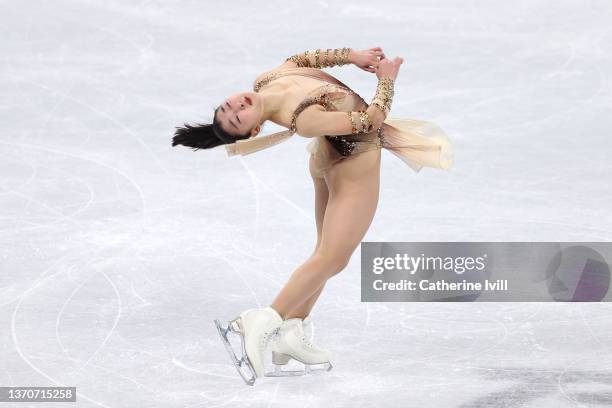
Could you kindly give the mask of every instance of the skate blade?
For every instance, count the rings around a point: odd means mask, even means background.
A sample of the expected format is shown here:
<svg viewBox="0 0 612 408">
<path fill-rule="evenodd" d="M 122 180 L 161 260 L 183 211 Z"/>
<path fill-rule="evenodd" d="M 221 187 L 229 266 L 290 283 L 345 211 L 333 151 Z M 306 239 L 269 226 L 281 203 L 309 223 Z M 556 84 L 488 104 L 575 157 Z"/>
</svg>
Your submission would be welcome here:
<svg viewBox="0 0 612 408">
<path fill-rule="evenodd" d="M 324 363 L 315 365 L 309 365 L 305 364 L 303 370 L 283 370 L 281 365 L 274 365 L 274 371 L 263 374 L 267 377 L 288 377 L 309 375 L 316 375 L 320 373 L 330 371 L 333 367 L 331 362 Z"/>
<path fill-rule="evenodd" d="M 233 364 L 241 377 L 247 385 L 253 386 L 255 382 L 256 378 L 255 372 L 250 363 L 244 351 L 244 339 L 242 333 L 232 330 L 231 323 L 224 327 L 219 321 L 218 319 L 214 319 L 214 323 L 226 349 L 227 352 L 231 359 Z M 228 333 L 232 333 L 236 334 L 240 337 L 243 355 L 239 360 L 228 338 Z"/>
<path fill-rule="evenodd" d="M 283 370 L 280 365 L 274 365 L 274 371 L 268 372 L 264 374 L 264 376 L 269 377 L 285 377 L 302 376 L 306 374 L 306 370 Z"/>
<path fill-rule="evenodd" d="M 326 363 L 315 365 L 307 365 L 305 366 L 305 370 L 306 374 L 315 374 L 315 375 L 322 372 L 329 372 L 333 367 L 330 361 Z"/>
</svg>

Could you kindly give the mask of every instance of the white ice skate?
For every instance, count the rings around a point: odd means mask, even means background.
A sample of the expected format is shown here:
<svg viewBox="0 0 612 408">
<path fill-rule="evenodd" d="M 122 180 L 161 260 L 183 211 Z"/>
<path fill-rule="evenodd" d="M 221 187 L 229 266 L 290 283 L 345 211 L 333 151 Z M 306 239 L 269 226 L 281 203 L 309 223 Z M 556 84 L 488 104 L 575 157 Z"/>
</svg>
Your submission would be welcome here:
<svg viewBox="0 0 612 408">
<path fill-rule="evenodd" d="M 284 320 L 278 332 L 278 337 L 272 346 L 272 359 L 274 366 L 274 371 L 265 373 L 265 375 L 271 377 L 298 376 L 321 371 L 328 371 L 332 369 L 331 358 L 331 352 L 317 347 L 311 343 L 312 337 L 305 334 L 304 330 L 304 326 L 310 326 L 310 322 L 308 318 L 305 322 L 298 318 Z M 288 364 L 291 358 L 303 364 L 305 368 L 297 370 L 283 370 Z"/>
<path fill-rule="evenodd" d="M 218 331 L 231 358 L 239 374 L 248 385 L 254 385 L 256 378 L 262 377 L 264 373 L 263 354 L 267 344 L 273 336 L 277 333 L 280 326 L 283 321 L 281 317 L 275 310 L 270 307 L 260 309 L 250 309 L 243 312 L 236 318 L 230 321 L 225 328 L 216 318 L 214 321 Z M 228 337 L 228 333 L 234 333 L 240 337 L 242 357 L 238 358 Z"/>
</svg>

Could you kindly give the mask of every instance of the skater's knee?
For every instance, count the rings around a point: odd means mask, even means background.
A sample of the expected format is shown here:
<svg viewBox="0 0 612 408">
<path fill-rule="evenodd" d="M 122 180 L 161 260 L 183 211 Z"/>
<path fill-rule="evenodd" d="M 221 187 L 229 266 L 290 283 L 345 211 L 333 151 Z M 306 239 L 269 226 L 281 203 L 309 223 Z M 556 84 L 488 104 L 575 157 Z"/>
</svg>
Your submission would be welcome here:
<svg viewBox="0 0 612 408">
<path fill-rule="evenodd" d="M 326 274 L 328 278 L 329 277 L 333 276 L 345 269 L 350 259 L 350 256 L 339 254 L 334 254 L 323 251 L 317 251 L 314 255 L 314 257 L 321 266 L 320 270 Z"/>
<path fill-rule="evenodd" d="M 332 273 L 331 277 L 339 273 L 344 270 L 347 266 L 349 262 L 350 258 L 350 256 L 346 257 L 344 257 L 339 260 L 334 264 L 334 269 L 333 267 L 331 271 Z"/>
</svg>

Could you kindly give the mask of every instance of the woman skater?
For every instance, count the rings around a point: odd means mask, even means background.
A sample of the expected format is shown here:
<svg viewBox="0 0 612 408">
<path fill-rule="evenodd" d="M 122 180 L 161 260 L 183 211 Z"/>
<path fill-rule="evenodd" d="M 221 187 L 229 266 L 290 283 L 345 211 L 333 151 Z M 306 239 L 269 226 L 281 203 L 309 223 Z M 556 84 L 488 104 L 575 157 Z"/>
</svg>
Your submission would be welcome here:
<svg viewBox="0 0 612 408">
<path fill-rule="evenodd" d="M 317 242 L 312 255 L 298 268 L 268 307 L 247 310 L 224 326 L 214 320 L 241 377 L 250 385 L 264 373 L 263 352 L 272 338 L 273 363 L 278 367 L 293 359 L 305 364 L 306 372 L 311 365 L 324 364 L 326 369 L 331 369 L 331 353 L 312 344 L 304 333 L 304 323 L 329 278 L 343 270 L 371 224 L 378 203 L 381 154 L 382 147 L 389 150 L 417 172 L 425 166 L 449 170 L 453 159 L 452 147 L 445 133 L 433 123 L 405 118 L 388 118 L 394 94 L 394 83 L 403 60 L 399 57 L 389 61 L 380 47 L 359 51 L 348 48 L 308 51 L 288 57 L 283 64 L 258 76 L 253 85 L 253 92 L 244 92 L 232 95 L 223 101 L 214 112 L 213 124 L 178 127 L 173 140 L 172 146 L 179 144 L 198 149 L 212 148 L 224 144 L 229 156 L 249 154 L 282 142 L 296 133 L 313 140 L 306 146 L 310 154 L 309 169 L 314 183 Z M 345 65 L 350 63 L 378 77 L 377 91 L 369 105 L 347 86 L 319 68 Z M 283 126 L 286 130 L 267 136 L 258 136 L 262 124 L 268 120 Z M 230 332 L 240 335 L 243 356 L 237 358 L 227 337 Z"/>
</svg>

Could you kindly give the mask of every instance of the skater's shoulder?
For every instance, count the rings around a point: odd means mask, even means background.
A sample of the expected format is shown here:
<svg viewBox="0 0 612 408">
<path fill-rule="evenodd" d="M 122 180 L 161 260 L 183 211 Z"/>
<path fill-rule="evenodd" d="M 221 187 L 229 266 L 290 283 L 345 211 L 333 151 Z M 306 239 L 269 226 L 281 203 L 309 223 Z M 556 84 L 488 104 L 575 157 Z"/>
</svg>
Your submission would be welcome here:
<svg viewBox="0 0 612 408">
<path fill-rule="evenodd" d="M 305 71 L 303 67 L 298 67 L 293 61 L 289 60 L 279 65 L 268 70 L 263 72 L 256 77 L 255 83 L 269 76 L 277 75 L 281 73 L 302 73 Z M 320 71 L 319 69 L 313 68 L 306 68 L 306 71 L 311 70 L 315 70 Z"/>
<path fill-rule="evenodd" d="M 261 87 L 265 85 L 271 81 L 278 78 L 284 70 L 277 67 L 263 72 L 258 75 L 253 82 L 253 88 L 256 92 Z"/>
</svg>

